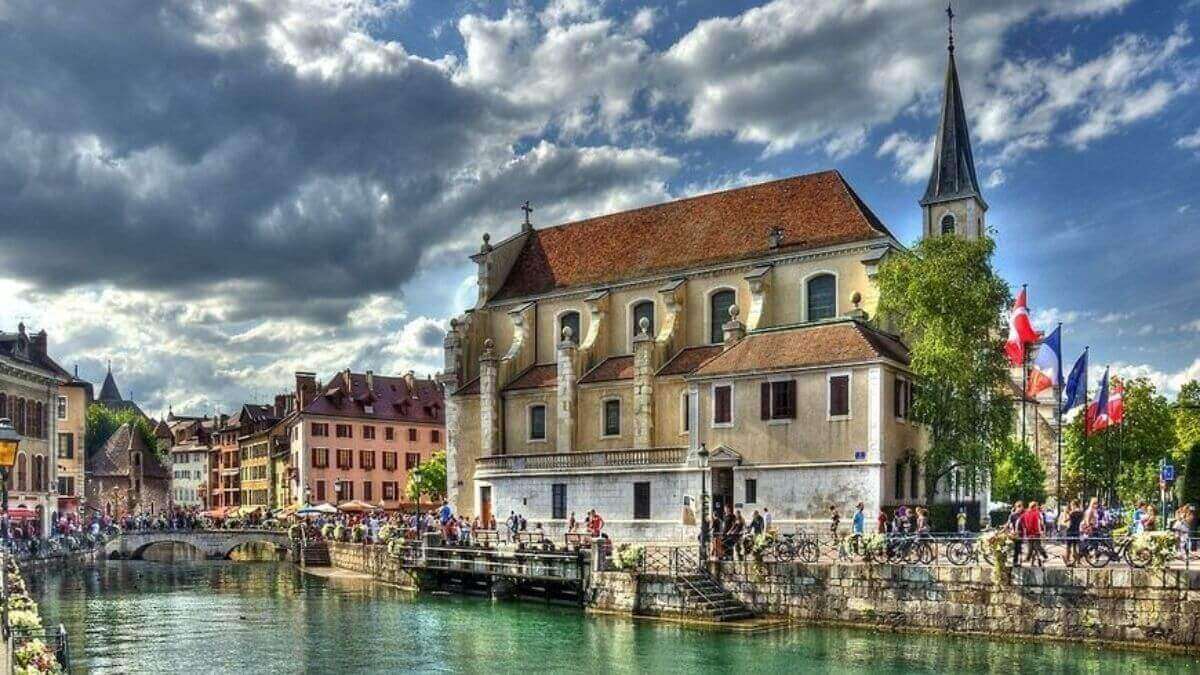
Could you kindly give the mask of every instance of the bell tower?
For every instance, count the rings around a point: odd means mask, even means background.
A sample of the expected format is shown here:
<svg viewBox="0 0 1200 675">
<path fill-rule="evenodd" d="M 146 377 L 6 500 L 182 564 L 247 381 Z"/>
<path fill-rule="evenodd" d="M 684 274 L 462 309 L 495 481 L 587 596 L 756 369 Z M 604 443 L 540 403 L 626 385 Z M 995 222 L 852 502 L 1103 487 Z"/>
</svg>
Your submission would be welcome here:
<svg viewBox="0 0 1200 675">
<path fill-rule="evenodd" d="M 949 21 L 948 62 L 945 79 L 941 114 L 937 131 L 933 167 L 926 191 L 920 203 L 923 213 L 923 237 L 951 234 L 973 239 L 982 236 L 986 231 L 986 212 L 988 207 L 982 196 L 977 178 L 954 54 L 953 11 L 949 5 L 946 10 Z"/>
</svg>

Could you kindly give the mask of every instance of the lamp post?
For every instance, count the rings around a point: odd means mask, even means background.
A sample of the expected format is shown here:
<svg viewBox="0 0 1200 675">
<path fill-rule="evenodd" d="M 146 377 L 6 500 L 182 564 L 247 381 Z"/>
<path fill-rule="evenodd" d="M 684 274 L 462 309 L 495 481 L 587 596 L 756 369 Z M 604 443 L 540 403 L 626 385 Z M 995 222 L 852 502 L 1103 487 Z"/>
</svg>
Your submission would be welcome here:
<svg viewBox="0 0 1200 675">
<path fill-rule="evenodd" d="M 706 483 L 707 463 L 709 455 L 705 444 L 702 444 L 697 454 L 701 471 L 700 518 L 700 550 L 699 561 L 702 570 L 707 568 L 706 564 L 708 555 L 709 536 L 708 499 Z"/>
<path fill-rule="evenodd" d="M 16 458 L 18 446 L 22 437 L 17 432 L 8 418 L 0 418 L 0 506 L 4 515 L 7 516 L 8 510 L 8 499 L 7 478 Z"/>
</svg>

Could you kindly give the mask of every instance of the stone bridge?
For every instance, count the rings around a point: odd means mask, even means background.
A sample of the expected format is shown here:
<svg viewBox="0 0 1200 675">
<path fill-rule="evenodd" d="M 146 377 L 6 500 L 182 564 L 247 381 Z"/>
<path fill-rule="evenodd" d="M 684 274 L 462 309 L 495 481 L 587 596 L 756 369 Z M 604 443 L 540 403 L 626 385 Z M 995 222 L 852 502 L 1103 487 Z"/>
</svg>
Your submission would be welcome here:
<svg viewBox="0 0 1200 675">
<path fill-rule="evenodd" d="M 141 559 L 145 551 L 149 546 L 160 543 L 177 543 L 190 546 L 202 552 L 207 559 L 226 559 L 233 550 L 246 544 L 265 543 L 285 550 L 288 546 L 287 532 L 272 530 L 202 530 L 198 531 L 176 530 L 165 530 L 161 531 L 140 531 L 123 533 L 105 544 L 105 558 Z"/>
</svg>

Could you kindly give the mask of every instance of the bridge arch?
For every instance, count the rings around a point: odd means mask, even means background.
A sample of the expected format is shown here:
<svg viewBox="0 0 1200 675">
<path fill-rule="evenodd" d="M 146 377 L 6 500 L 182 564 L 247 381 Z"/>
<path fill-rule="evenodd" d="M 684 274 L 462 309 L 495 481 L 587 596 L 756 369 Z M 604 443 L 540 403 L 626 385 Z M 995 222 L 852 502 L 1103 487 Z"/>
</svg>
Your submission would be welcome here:
<svg viewBox="0 0 1200 675">
<path fill-rule="evenodd" d="M 275 550 L 286 549 L 288 542 L 285 532 L 266 530 L 223 530 L 130 532 L 123 533 L 105 544 L 105 554 L 107 558 L 130 559 L 142 559 L 147 549 L 155 544 L 166 543 L 188 545 L 198 550 L 208 559 L 227 559 L 233 551 L 242 546 L 253 543 L 260 543 L 272 546 Z"/>
</svg>

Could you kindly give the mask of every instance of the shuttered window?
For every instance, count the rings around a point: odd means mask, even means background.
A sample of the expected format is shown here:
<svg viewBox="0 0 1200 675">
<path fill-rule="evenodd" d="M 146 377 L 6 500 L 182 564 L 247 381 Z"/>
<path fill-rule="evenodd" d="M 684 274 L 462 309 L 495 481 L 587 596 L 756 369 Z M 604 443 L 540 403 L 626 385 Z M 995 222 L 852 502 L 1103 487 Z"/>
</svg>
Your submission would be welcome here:
<svg viewBox="0 0 1200 675">
<path fill-rule="evenodd" d="M 713 418 L 714 424 L 732 424 L 732 385 L 721 385 L 714 387 L 713 391 L 714 401 L 714 414 Z"/>
<path fill-rule="evenodd" d="M 849 399 L 850 375 L 834 375 L 829 378 L 829 416 L 834 417 L 843 417 L 849 415 Z"/>
<path fill-rule="evenodd" d="M 760 386 L 760 417 L 764 420 L 779 420 L 794 419 L 796 414 L 796 380 L 783 380 L 785 381 L 763 382 Z"/>
</svg>

